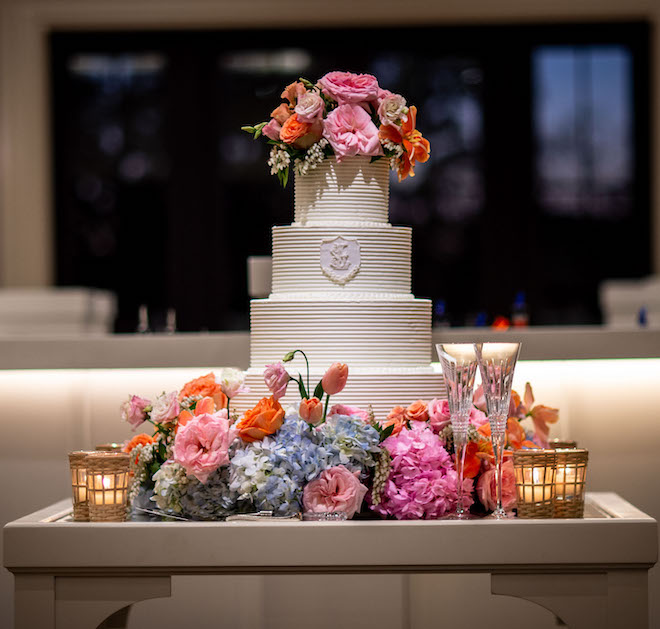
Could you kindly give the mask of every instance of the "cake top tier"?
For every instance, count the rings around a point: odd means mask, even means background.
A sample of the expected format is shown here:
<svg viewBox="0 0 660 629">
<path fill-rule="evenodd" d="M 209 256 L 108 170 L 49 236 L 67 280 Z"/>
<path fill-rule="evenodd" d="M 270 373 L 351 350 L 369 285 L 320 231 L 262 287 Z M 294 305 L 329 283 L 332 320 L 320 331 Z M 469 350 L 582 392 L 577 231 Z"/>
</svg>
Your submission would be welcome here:
<svg viewBox="0 0 660 629">
<path fill-rule="evenodd" d="M 295 223 L 308 226 L 335 225 L 387 225 L 388 217 L 389 191 L 389 167 L 388 160 L 384 158 L 371 162 L 371 158 L 367 156 L 345 157 L 339 164 L 334 157 L 325 158 L 315 169 L 309 170 L 307 174 L 295 177 Z"/>
</svg>

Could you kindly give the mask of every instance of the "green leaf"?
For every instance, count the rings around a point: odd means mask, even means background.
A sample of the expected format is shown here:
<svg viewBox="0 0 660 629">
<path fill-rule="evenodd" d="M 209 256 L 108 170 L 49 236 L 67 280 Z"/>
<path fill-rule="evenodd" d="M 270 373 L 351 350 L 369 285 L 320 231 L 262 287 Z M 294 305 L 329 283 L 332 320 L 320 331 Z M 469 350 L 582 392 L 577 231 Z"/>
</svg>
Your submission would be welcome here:
<svg viewBox="0 0 660 629">
<path fill-rule="evenodd" d="M 282 184 L 285 188 L 288 182 L 289 174 L 289 167 L 288 167 L 282 171 L 279 171 L 284 173 L 283 182 Z"/>
<path fill-rule="evenodd" d="M 322 399 L 324 392 L 322 384 L 322 381 L 319 381 L 314 391 L 314 397 L 318 398 L 320 400 Z"/>
<path fill-rule="evenodd" d="M 308 395 L 303 382 L 302 376 L 299 376 L 299 379 L 297 380 L 300 394 L 302 399 L 308 399 Z"/>
<path fill-rule="evenodd" d="M 314 86 L 309 80 L 302 77 L 299 77 L 299 82 L 300 82 L 308 89 L 312 89 Z"/>
<path fill-rule="evenodd" d="M 383 429 L 380 433 L 380 438 L 379 442 L 381 442 L 388 438 L 393 432 L 395 426 L 396 425 L 392 424 Z"/>
</svg>

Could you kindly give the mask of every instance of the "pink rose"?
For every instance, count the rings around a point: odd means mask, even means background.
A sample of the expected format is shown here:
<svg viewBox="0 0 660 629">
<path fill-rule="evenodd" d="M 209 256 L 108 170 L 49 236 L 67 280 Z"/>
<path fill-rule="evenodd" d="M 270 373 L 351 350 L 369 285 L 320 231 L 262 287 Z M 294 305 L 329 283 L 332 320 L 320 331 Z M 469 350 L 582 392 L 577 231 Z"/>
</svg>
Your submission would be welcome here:
<svg viewBox="0 0 660 629">
<path fill-rule="evenodd" d="M 128 400 L 121 405 L 121 413 L 122 419 L 130 424 L 133 430 L 136 430 L 147 418 L 146 408 L 151 406 L 151 401 L 132 394 Z"/>
<path fill-rule="evenodd" d="M 307 92 L 298 99 L 294 112 L 298 114 L 298 119 L 302 122 L 312 123 L 317 119 L 321 117 L 324 111 L 324 101 L 316 92 Z"/>
<path fill-rule="evenodd" d="M 341 415 L 358 417 L 365 422 L 369 422 L 370 420 L 368 412 L 356 406 L 345 405 L 341 404 L 335 404 L 329 409 L 328 417 L 336 414 Z"/>
<path fill-rule="evenodd" d="M 448 402 L 446 399 L 433 399 L 428 406 L 428 410 L 431 428 L 437 433 L 444 429 L 450 422 L 450 414 Z"/>
<path fill-rule="evenodd" d="M 280 399 L 285 396 L 290 377 L 282 362 L 278 362 L 278 363 L 267 365 L 264 371 L 264 380 L 268 390 L 272 393 L 272 397 L 276 400 Z"/>
<path fill-rule="evenodd" d="M 348 365 L 336 362 L 329 367 L 322 379 L 322 384 L 323 390 L 328 396 L 337 394 L 345 388 L 348 376 Z"/>
<path fill-rule="evenodd" d="M 381 124 L 386 125 L 396 125 L 407 118 L 407 114 L 408 110 L 405 98 L 403 96 L 396 94 L 389 94 L 382 99 L 378 107 L 378 114 Z"/>
<path fill-rule="evenodd" d="M 485 413 L 477 408 L 472 406 L 470 413 L 469 422 L 477 428 L 481 427 L 483 425 L 488 423 L 488 419 Z"/>
<path fill-rule="evenodd" d="M 154 402 L 151 413 L 151 420 L 157 423 L 167 423 L 172 421 L 180 414 L 180 408 L 177 391 L 166 394 L 164 393 L 158 396 Z"/>
<path fill-rule="evenodd" d="M 323 471 L 318 478 L 310 482 L 305 486 L 303 494 L 303 503 L 305 511 L 317 513 L 326 512 L 345 512 L 348 519 L 352 518 L 355 513 L 359 510 L 368 488 L 359 481 L 357 473 L 351 473 L 345 466 L 340 465 Z"/>
<path fill-rule="evenodd" d="M 475 390 L 473 396 L 473 405 L 478 409 L 486 413 L 487 408 L 483 388 L 483 384 L 480 384 Z"/>
<path fill-rule="evenodd" d="M 227 410 L 223 409 L 213 414 L 205 413 L 195 416 L 179 429 L 175 439 L 173 454 L 173 459 L 185 468 L 187 474 L 194 476 L 202 483 L 206 483 L 210 474 L 220 467 L 229 464 L 228 449 L 235 436 L 235 431 L 231 427 L 227 418 Z"/>
<path fill-rule="evenodd" d="M 340 105 L 330 113 L 325 121 L 323 135 L 330 143 L 337 157 L 338 163 L 343 157 L 359 155 L 374 156 L 382 154 L 378 131 L 367 112 L 358 105 Z"/>
<path fill-rule="evenodd" d="M 481 503 L 489 510 L 495 510 L 496 506 L 497 492 L 495 476 L 495 468 L 492 466 L 480 475 L 477 484 L 477 494 Z M 513 461 L 509 459 L 502 464 L 502 505 L 504 510 L 508 511 L 516 507 L 517 501 Z"/>
<path fill-rule="evenodd" d="M 280 123 L 273 117 L 262 129 L 262 133 L 267 137 L 272 140 L 276 141 L 280 140 L 280 132 L 282 127 Z"/>
<path fill-rule="evenodd" d="M 377 80 L 374 76 L 366 74 L 355 74 L 348 72 L 334 71 L 323 76 L 318 82 L 321 87 L 324 94 L 337 101 L 339 105 L 350 104 L 357 104 L 375 100 L 379 94 L 379 88 Z"/>
</svg>

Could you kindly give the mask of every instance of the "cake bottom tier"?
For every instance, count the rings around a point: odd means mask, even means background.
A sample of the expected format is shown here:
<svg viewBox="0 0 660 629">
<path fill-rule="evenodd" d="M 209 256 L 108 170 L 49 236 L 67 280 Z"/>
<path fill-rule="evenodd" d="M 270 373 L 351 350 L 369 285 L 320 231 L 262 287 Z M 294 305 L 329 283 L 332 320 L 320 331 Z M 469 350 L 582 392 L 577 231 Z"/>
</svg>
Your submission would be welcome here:
<svg viewBox="0 0 660 629">
<path fill-rule="evenodd" d="M 343 391 L 330 399 L 330 405 L 337 404 L 355 405 L 366 410 L 371 406 L 377 420 L 383 420 L 395 406 L 406 406 L 415 401 L 420 399 L 428 402 L 432 399 L 445 397 L 445 388 L 442 374 L 434 372 L 432 367 L 414 369 L 403 369 L 399 371 L 395 369 L 370 372 L 362 369 L 350 371 L 347 384 Z M 241 414 L 254 406 L 259 399 L 270 394 L 264 383 L 262 369 L 251 368 L 247 372 L 246 383 L 250 388 L 250 393 L 238 395 L 232 403 L 232 407 Z M 300 396 L 295 382 L 290 382 L 286 396 L 280 401 L 284 407 L 299 404 Z M 323 375 L 323 371 L 312 371 L 310 375 L 310 384 L 312 391 Z M 295 377 L 299 374 L 290 368 L 289 373 Z"/>
</svg>

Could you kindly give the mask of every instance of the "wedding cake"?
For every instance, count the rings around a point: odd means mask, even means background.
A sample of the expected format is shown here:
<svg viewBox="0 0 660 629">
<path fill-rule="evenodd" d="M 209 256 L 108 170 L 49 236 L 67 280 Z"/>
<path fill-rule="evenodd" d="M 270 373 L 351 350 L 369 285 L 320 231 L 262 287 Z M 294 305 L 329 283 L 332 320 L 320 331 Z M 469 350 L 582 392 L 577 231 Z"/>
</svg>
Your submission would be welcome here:
<svg viewBox="0 0 660 629">
<path fill-rule="evenodd" d="M 263 380 L 264 366 L 282 359 L 290 351 L 301 348 L 309 359 L 310 379 L 315 384 L 332 362 L 348 363 L 350 374 L 347 386 L 332 402 L 373 408 L 377 418 L 383 418 L 395 405 L 407 405 L 417 399 L 429 400 L 442 395 L 442 376 L 431 369 L 431 301 L 415 298 L 411 292 L 411 228 L 391 226 L 388 220 L 389 190 L 389 166 L 387 158 L 373 161 L 367 156 L 346 157 L 339 163 L 332 155 L 303 175 L 295 175 L 295 218 L 292 224 L 272 229 L 272 292 L 269 297 L 251 301 L 251 363 L 245 380 L 252 392 L 236 399 L 238 409 L 248 408 L 268 393 Z M 305 358 L 298 356 L 286 368 L 293 375 L 306 374 Z M 298 404 L 300 395 L 295 387 L 289 387 L 289 393 L 282 403 Z"/>
</svg>

